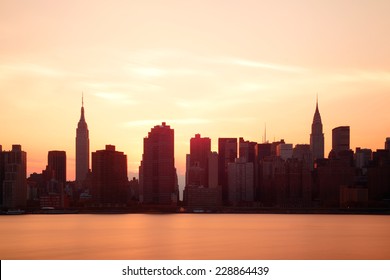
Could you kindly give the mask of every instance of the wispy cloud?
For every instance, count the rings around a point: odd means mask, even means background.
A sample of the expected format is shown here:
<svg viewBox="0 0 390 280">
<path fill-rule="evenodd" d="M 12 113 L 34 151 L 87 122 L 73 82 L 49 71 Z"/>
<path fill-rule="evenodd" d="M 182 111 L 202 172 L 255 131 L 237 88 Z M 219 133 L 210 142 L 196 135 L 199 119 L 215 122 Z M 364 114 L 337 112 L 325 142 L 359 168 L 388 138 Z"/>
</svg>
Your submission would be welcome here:
<svg viewBox="0 0 390 280">
<path fill-rule="evenodd" d="M 292 72 L 296 73 L 305 71 L 306 69 L 302 67 L 289 65 L 272 63 L 256 61 L 254 60 L 249 60 L 238 58 L 227 58 L 223 60 L 222 60 L 229 64 L 245 67 L 255 68 L 266 69 L 276 71 L 288 72 Z"/>
<path fill-rule="evenodd" d="M 107 92 L 97 92 L 99 93 L 94 93 L 95 96 L 102 99 L 113 102 L 117 102 L 117 103 L 129 105 L 130 104 L 134 104 L 138 103 L 134 100 L 129 98 L 129 96 L 125 95 L 126 94 Z"/>
<path fill-rule="evenodd" d="M 127 127 L 135 127 L 140 126 L 145 127 L 143 126 L 150 127 L 158 125 L 159 125 L 163 122 L 164 122 L 168 125 L 184 125 L 199 124 L 203 124 L 210 123 L 210 120 L 203 119 L 199 118 L 189 118 L 185 119 L 181 119 L 155 120 L 149 120 L 151 119 L 145 120 L 138 120 L 126 122 L 124 125 Z"/>
<path fill-rule="evenodd" d="M 65 71 L 39 64 L 29 63 L 17 63 L 15 64 L 6 64 L 0 65 L 0 73 L 14 73 L 12 74 L 21 73 L 26 73 L 30 75 L 46 76 L 53 77 L 57 77 L 62 76 L 66 74 Z"/>
</svg>

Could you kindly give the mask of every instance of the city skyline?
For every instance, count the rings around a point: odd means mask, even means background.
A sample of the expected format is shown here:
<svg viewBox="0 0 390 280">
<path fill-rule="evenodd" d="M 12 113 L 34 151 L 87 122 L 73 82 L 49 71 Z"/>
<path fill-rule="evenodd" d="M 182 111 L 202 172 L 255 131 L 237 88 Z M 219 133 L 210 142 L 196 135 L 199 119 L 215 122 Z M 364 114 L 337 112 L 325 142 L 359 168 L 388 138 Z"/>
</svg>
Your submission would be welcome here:
<svg viewBox="0 0 390 280">
<path fill-rule="evenodd" d="M 40 172 L 46 167 L 47 151 L 62 150 L 67 152 L 67 179 L 75 180 L 75 129 L 80 116 L 80 98 L 83 91 L 90 139 L 90 152 L 100 150 L 107 144 L 112 144 L 127 155 L 129 174 L 136 174 L 142 157 L 143 139 L 152 126 L 165 122 L 175 130 L 175 164 L 179 176 L 184 177 L 186 156 L 189 152 L 190 138 L 198 133 L 211 139 L 211 151 L 218 151 L 218 137 L 241 137 L 251 141 L 262 142 L 265 123 L 269 142 L 285 139 L 286 143 L 309 144 L 317 92 L 325 140 L 325 158 L 331 150 L 332 129 L 341 126 L 350 126 L 351 148 L 382 149 L 389 132 L 390 116 L 388 109 L 390 81 L 389 35 L 390 23 L 386 11 L 390 9 L 388 1 L 367 1 L 328 3 L 315 3 L 300 1 L 293 5 L 288 2 L 246 1 L 242 3 L 204 3 L 173 1 L 146 1 L 142 3 L 96 2 L 93 7 L 86 3 L 51 4 L 41 1 L 21 6 L 6 0 L 0 12 L 0 35 L 4 39 L 0 51 L 0 87 L 2 106 L 0 118 L 3 150 L 11 150 L 12 144 L 20 144 L 27 153 L 27 173 Z"/>
</svg>

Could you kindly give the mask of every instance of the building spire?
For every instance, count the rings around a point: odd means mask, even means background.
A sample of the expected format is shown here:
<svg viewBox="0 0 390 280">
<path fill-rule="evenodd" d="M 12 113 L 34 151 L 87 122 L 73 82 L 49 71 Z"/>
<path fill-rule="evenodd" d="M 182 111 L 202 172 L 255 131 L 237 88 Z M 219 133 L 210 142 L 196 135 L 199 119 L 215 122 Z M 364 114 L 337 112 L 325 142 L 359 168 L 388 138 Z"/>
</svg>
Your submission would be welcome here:
<svg viewBox="0 0 390 280">
<path fill-rule="evenodd" d="M 84 109 L 84 105 L 83 92 L 82 93 L 82 104 L 81 111 L 80 122 L 84 122 L 85 123 Z"/>
</svg>

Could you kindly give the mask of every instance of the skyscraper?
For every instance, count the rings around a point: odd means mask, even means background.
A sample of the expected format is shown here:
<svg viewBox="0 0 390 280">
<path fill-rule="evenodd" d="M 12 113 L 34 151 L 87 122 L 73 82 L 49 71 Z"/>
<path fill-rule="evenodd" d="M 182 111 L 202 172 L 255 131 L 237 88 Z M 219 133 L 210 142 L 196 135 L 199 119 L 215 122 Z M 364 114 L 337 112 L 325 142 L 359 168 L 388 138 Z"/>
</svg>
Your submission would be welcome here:
<svg viewBox="0 0 390 280">
<path fill-rule="evenodd" d="M 76 133 L 76 181 L 81 184 L 85 179 L 89 170 L 89 135 L 88 126 L 85 120 L 84 112 L 83 99 L 82 100 L 81 114 Z"/>
<path fill-rule="evenodd" d="M 114 145 L 106 145 L 105 150 L 99 150 L 92 153 L 92 198 L 95 202 L 105 204 L 120 203 L 122 204 L 127 202 L 127 189 L 128 185 L 127 168 L 127 156 L 122 152 L 116 151 Z"/>
<path fill-rule="evenodd" d="M 48 154 L 48 166 L 47 168 L 50 173 L 51 177 L 52 178 L 61 183 L 65 184 L 66 182 L 66 152 L 64 151 L 49 151 Z"/>
<path fill-rule="evenodd" d="M 218 141 L 218 180 L 219 184 L 222 188 L 222 199 L 224 203 L 228 201 L 228 163 L 234 163 L 237 156 L 237 138 L 219 138 Z"/>
<path fill-rule="evenodd" d="M 316 108 L 313 120 L 311 133 L 310 136 L 310 147 L 312 152 L 313 160 L 325 158 L 324 157 L 324 140 L 323 127 L 321 119 L 321 116 L 318 107 L 318 100 L 317 98 L 316 107 Z"/>
<path fill-rule="evenodd" d="M 12 150 L 3 154 L 4 158 L 4 170 L 3 193 L 3 207 L 12 208 L 25 207 L 27 199 L 27 183 L 26 179 L 27 159 L 26 152 L 22 151 L 21 145 L 13 145 Z"/>
<path fill-rule="evenodd" d="M 176 170 L 174 164 L 174 130 L 163 121 L 162 125 L 158 125 L 151 129 L 147 137 L 144 138 L 144 150 L 140 167 L 140 202 L 148 204 L 160 204 L 171 205 L 177 203 L 178 194 L 176 174 Z"/>
<path fill-rule="evenodd" d="M 350 127 L 348 126 L 339 126 L 341 127 L 337 127 L 332 130 L 332 151 L 337 155 L 342 151 L 349 151 L 350 149 Z"/>
<path fill-rule="evenodd" d="M 190 142 L 190 146 L 189 165 L 187 171 L 187 184 L 190 185 L 202 186 L 207 187 L 208 185 L 208 158 L 211 151 L 211 139 L 207 137 L 201 138 L 200 134 L 196 134 L 194 138 L 191 138 Z"/>
</svg>

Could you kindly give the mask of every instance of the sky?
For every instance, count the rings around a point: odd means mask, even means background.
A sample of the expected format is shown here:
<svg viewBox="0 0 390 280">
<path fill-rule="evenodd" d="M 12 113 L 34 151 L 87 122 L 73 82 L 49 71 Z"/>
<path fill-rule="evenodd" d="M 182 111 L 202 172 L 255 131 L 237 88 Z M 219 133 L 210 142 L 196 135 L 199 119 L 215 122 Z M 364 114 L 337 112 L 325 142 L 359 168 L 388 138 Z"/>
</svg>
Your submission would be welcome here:
<svg viewBox="0 0 390 280">
<path fill-rule="evenodd" d="M 197 133 L 212 139 L 212 150 L 217 151 L 218 137 L 242 137 L 246 140 L 263 142 L 266 124 L 268 141 L 285 139 L 286 143 L 308 144 L 317 96 L 325 134 L 325 155 L 331 150 L 331 130 L 338 126 L 349 125 L 351 129 L 351 148 L 361 147 L 376 150 L 384 147 L 385 138 L 390 136 L 390 16 L 390 0 L 325 1 L 197 0 L 90 1 L 0 0 L 0 144 L 4 150 L 10 150 L 13 144 L 20 144 L 27 153 L 28 174 L 45 170 L 48 150 L 65 150 L 67 154 L 67 178 L 72 181 L 75 176 L 75 140 L 77 123 L 80 117 L 81 97 L 84 93 L 85 116 L 89 127 L 91 152 L 102 149 L 109 143 L 127 155 L 130 178 L 137 175 L 143 149 L 143 139 L 153 127 L 164 121 L 175 130 L 175 163 L 181 183 L 185 172 L 185 156 L 189 151 L 190 138 Z"/>
</svg>

